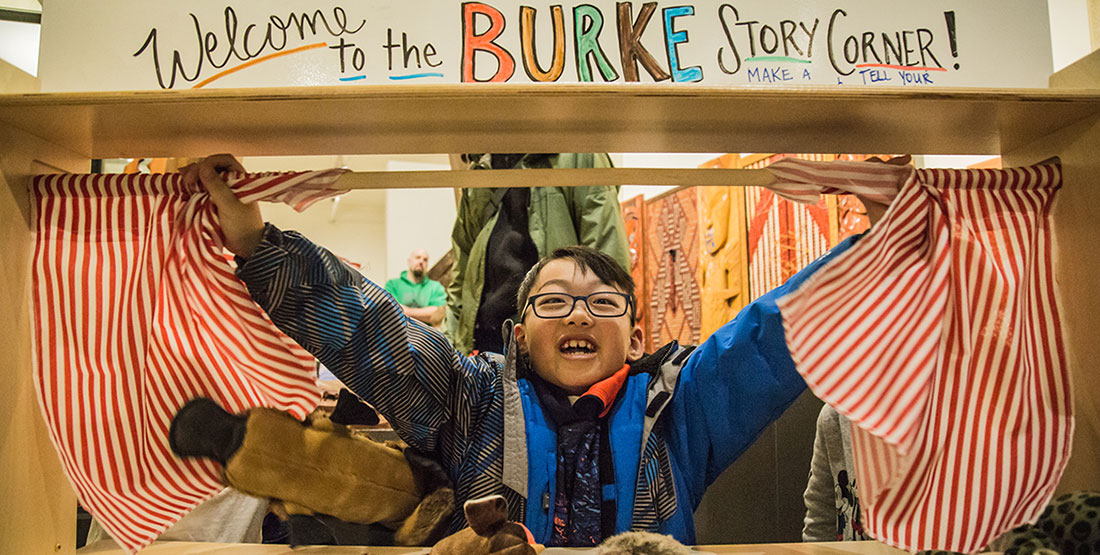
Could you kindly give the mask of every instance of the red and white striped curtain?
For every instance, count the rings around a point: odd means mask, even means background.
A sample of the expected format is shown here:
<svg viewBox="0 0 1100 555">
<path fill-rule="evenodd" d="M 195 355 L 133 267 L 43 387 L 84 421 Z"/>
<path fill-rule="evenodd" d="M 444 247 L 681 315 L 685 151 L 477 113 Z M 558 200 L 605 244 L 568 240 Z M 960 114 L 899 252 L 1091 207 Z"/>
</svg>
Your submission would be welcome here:
<svg viewBox="0 0 1100 555">
<path fill-rule="evenodd" d="M 285 410 L 303 418 L 318 402 L 313 358 L 277 329 L 250 297 L 225 257 L 213 206 L 204 190 L 185 190 L 176 174 L 161 175 L 48 175 L 35 178 L 37 238 L 33 262 L 34 366 L 39 403 L 65 471 L 83 505 L 126 550 L 135 551 L 145 546 L 193 507 L 223 489 L 216 464 L 203 460 L 180 460 L 169 451 L 167 436 L 171 416 L 190 398 L 208 396 L 232 412 L 263 405 Z M 300 209 L 339 191 L 325 190 L 344 172 L 330 169 L 321 172 L 235 175 L 228 181 L 242 200 L 280 200 Z"/>
<path fill-rule="evenodd" d="M 852 420 L 857 479 L 866 528 L 874 537 L 906 550 L 940 549 L 975 552 L 1007 530 L 1036 519 L 1053 494 L 1068 459 L 1074 422 L 1069 378 L 1054 286 L 1050 209 L 1062 179 L 1058 165 L 1001 170 L 907 170 L 891 208 L 870 233 L 780 302 L 791 355 L 813 392 Z M 785 177 L 803 184 L 831 183 L 844 171 L 856 186 L 882 186 L 881 166 L 873 164 L 802 163 Z M 861 184 L 861 171 L 869 171 L 869 182 Z"/>
</svg>

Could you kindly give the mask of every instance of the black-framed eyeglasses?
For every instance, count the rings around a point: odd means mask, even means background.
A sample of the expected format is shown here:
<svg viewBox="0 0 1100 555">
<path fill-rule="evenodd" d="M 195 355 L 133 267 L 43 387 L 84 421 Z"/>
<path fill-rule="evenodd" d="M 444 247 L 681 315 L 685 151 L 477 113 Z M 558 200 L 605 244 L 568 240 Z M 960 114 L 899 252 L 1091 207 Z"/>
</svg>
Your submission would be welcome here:
<svg viewBox="0 0 1100 555">
<path fill-rule="evenodd" d="M 531 307 L 538 318 L 549 319 L 563 318 L 570 315 L 576 307 L 577 302 L 583 302 L 587 310 L 593 317 L 610 318 L 622 316 L 630 309 L 632 301 L 629 295 L 619 292 L 599 292 L 588 295 L 576 296 L 563 293 L 552 292 L 533 295 L 529 298 L 525 307 Z"/>
</svg>

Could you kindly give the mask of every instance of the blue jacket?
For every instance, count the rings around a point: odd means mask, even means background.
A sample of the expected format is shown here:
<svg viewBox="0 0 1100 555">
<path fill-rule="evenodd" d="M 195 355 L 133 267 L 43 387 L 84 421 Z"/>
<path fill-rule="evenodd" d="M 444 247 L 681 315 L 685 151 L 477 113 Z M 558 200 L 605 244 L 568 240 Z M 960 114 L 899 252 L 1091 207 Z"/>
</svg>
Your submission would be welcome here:
<svg viewBox="0 0 1100 555">
<path fill-rule="evenodd" d="M 463 357 L 438 332 L 406 317 L 390 295 L 302 236 L 267 225 L 260 248 L 237 269 L 252 295 L 280 328 L 320 360 L 350 388 L 383 414 L 406 443 L 438 459 L 454 481 L 457 503 L 498 493 L 508 498 L 511 519 L 524 522 L 541 544 L 550 538 L 556 467 L 556 438 L 529 380 L 517 378 L 514 353 Z M 603 492 L 617 499 L 617 531 L 640 529 L 666 533 L 689 545 L 696 540 L 692 515 L 708 487 L 806 387 L 787 351 L 777 299 L 794 289 L 832 257 L 847 249 L 855 240 L 850 238 L 779 287 L 753 302 L 697 349 L 671 344 L 635 363 L 608 417 L 616 484 Z M 467 524 L 458 510 L 450 526 L 454 532 Z"/>
</svg>

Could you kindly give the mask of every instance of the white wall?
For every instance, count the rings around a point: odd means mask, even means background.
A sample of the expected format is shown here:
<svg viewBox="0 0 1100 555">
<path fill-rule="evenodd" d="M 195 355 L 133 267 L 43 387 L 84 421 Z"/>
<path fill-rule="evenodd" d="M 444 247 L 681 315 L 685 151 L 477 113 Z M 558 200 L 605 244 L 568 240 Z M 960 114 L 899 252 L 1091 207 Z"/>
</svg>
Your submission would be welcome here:
<svg viewBox="0 0 1100 555">
<path fill-rule="evenodd" d="M 386 190 L 356 190 L 345 194 L 337 200 L 324 200 L 302 213 L 297 213 L 287 206 L 264 203 L 263 208 L 264 219 L 284 229 L 295 229 L 340 256 L 360 265 L 360 271 L 369 279 L 382 284 L 393 275 L 387 261 L 390 251 L 404 250 L 390 245 L 391 233 L 386 222 L 401 220 L 400 214 L 389 215 Z M 249 171 L 305 170 L 337 167 L 346 167 L 354 171 L 386 171 L 395 157 L 375 156 L 329 156 L 325 157 L 264 157 L 246 158 L 241 161 Z M 446 164 L 446 157 L 417 157 L 405 157 L 416 163 L 422 160 L 430 161 L 441 158 Z M 405 267 L 406 252 L 401 257 L 401 269 Z"/>
<path fill-rule="evenodd" d="M 1090 46 L 1089 11 L 1089 0 L 1048 0 L 1051 33 L 1052 37 L 1052 49 L 1053 71 L 1058 71 L 1089 53 L 1094 49 Z M 1093 0 L 1092 11 L 1100 10 L 1100 3 Z"/>
<path fill-rule="evenodd" d="M 396 277 L 406 268 L 409 255 L 415 249 L 425 249 L 429 256 L 429 268 L 451 249 L 451 230 L 456 217 L 455 194 L 453 188 L 437 188 L 433 189 L 393 189 L 385 191 L 386 238 L 387 254 L 387 277 Z M 450 170 L 450 164 L 444 156 L 436 162 L 413 162 L 396 160 L 387 164 L 390 171 Z"/>
<path fill-rule="evenodd" d="M 611 154 L 612 160 L 616 167 L 633 168 L 695 168 L 724 154 L 718 153 L 623 153 L 621 154 Z M 675 187 L 672 186 L 633 185 L 623 185 L 620 189 L 619 198 L 621 202 L 641 195 L 647 199 L 651 198 Z"/>
<path fill-rule="evenodd" d="M 334 253 L 358 265 L 361 273 L 369 279 L 377 283 L 384 283 L 387 276 L 385 265 L 386 249 L 386 215 L 384 209 L 384 191 L 353 191 L 337 199 L 325 199 L 300 214 L 288 206 L 280 204 L 263 204 L 264 219 L 285 230 L 295 230 L 301 232 L 311 240 L 327 248 Z"/>
<path fill-rule="evenodd" d="M 30 75 L 37 76 L 40 26 L 36 24 L 7 21 L 0 21 L 0 59 L 5 60 Z"/>
</svg>

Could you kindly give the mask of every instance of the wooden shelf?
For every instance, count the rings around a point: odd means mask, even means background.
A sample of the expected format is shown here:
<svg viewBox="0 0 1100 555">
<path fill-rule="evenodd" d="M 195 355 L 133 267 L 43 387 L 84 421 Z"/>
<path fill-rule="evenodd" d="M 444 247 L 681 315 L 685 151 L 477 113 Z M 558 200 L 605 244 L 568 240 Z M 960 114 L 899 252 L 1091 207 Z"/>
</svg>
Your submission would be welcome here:
<svg viewBox="0 0 1100 555">
<path fill-rule="evenodd" d="M 209 555 L 215 553 L 225 555 L 295 555 L 323 553 L 331 555 L 427 555 L 427 548 L 405 547 L 302 546 L 291 549 L 288 545 L 265 544 L 238 544 L 183 542 L 156 542 L 142 551 L 143 554 L 158 555 Z M 819 542 L 774 544 L 708 545 L 698 546 L 699 550 L 716 554 L 791 555 L 903 555 L 905 552 L 875 541 L 854 541 L 850 542 Z M 77 555 L 124 555 L 125 551 L 108 539 L 78 550 Z M 593 548 L 553 548 L 547 551 L 555 554 L 570 553 L 577 555 L 590 555 L 597 550 Z"/>
<path fill-rule="evenodd" d="M 906 152 L 920 154 L 997 154 L 1010 151 L 1086 118 L 1100 115 L 1100 90 L 1070 90 L 811 88 L 772 89 L 677 85 L 574 85 L 478 85 L 379 86 L 56 94 L 0 95 L 0 121 L 90 158 L 198 156 L 227 150 L 239 155 L 376 154 L 471 152 Z"/>
</svg>

